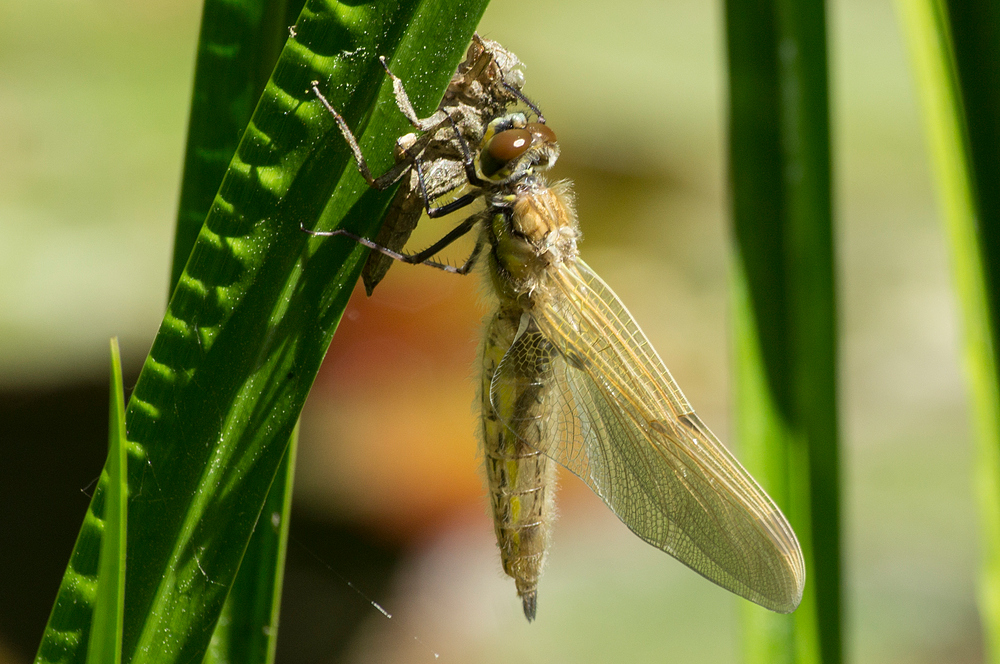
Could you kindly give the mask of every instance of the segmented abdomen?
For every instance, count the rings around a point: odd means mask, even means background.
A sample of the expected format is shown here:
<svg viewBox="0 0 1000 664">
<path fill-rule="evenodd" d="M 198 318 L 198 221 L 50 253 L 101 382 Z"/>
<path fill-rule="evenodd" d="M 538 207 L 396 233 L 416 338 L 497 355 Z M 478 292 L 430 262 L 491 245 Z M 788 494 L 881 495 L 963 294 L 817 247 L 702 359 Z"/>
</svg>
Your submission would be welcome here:
<svg viewBox="0 0 1000 664">
<path fill-rule="evenodd" d="M 532 363 L 518 363 L 517 371 L 505 374 L 493 384 L 497 368 L 515 338 L 520 321 L 521 311 L 499 311 L 487 323 L 482 354 L 483 365 L 481 399 L 485 466 L 496 535 L 504 571 L 515 580 L 517 591 L 522 600 L 525 615 L 531 621 L 535 616 L 537 583 L 543 566 L 548 544 L 550 524 L 554 517 L 555 463 L 536 449 L 543 431 L 541 416 L 548 388 L 540 378 L 543 368 Z"/>
</svg>

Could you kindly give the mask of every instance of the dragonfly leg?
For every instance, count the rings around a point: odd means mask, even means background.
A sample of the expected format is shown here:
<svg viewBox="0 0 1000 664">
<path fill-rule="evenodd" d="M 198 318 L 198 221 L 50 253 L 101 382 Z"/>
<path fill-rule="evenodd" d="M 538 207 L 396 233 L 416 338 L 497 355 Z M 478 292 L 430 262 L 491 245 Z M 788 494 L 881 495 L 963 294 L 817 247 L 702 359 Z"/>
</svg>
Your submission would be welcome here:
<svg viewBox="0 0 1000 664">
<path fill-rule="evenodd" d="M 430 116 L 422 119 L 418 117 L 409 99 L 402 81 L 390 69 L 384 56 L 380 56 L 380 62 L 393 83 L 393 89 L 397 105 L 402 114 L 406 117 L 412 126 L 422 131 L 427 131 L 437 128 L 443 121 L 447 114 L 443 110 L 439 110 Z"/>
<path fill-rule="evenodd" d="M 375 189 L 384 190 L 399 180 L 405 172 L 412 165 L 408 162 L 400 162 L 388 171 L 377 178 L 373 176 L 356 138 L 344 119 L 320 91 L 318 81 L 313 81 L 311 89 L 326 109 L 334 118 L 340 131 L 351 150 L 359 171 L 368 184 Z"/>
<path fill-rule="evenodd" d="M 538 106 L 534 103 L 516 87 L 507 83 L 502 81 L 501 83 L 506 90 L 531 109 L 537 117 L 540 123 L 545 124 L 545 119 Z"/>
<path fill-rule="evenodd" d="M 459 128 L 454 118 L 448 116 L 448 120 L 453 128 L 456 138 L 463 155 L 463 165 L 465 169 L 467 179 L 471 185 L 482 187 L 487 185 L 488 183 L 480 178 L 477 173 L 475 167 L 474 155 L 468 143 Z"/>
<path fill-rule="evenodd" d="M 433 206 L 428 192 L 422 167 L 422 161 L 419 159 L 415 159 L 413 165 L 416 171 L 421 194 L 424 204 L 425 209 L 429 217 L 436 218 L 441 217 L 470 205 L 482 195 L 482 191 L 479 190 L 465 194 L 457 199 L 442 206 Z"/>
<path fill-rule="evenodd" d="M 472 215 L 443 237 L 428 248 L 414 254 L 405 254 L 381 245 L 371 240 L 344 229 L 337 229 L 330 231 L 319 231 L 307 229 L 300 222 L 300 229 L 309 235 L 322 237 L 341 236 L 347 237 L 371 249 L 379 252 L 395 260 L 409 264 L 422 264 L 456 274 L 466 274 L 471 270 L 483 248 L 483 242 L 479 239 L 470 256 L 462 265 L 458 267 L 431 260 L 433 256 L 472 230 L 480 219 L 480 215 Z"/>
</svg>

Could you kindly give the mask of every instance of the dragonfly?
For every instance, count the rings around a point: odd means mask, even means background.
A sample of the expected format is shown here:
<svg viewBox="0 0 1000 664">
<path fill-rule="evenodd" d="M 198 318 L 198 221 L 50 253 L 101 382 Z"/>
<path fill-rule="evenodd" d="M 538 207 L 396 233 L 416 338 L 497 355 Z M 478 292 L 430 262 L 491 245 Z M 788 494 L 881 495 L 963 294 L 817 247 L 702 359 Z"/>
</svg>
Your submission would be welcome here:
<svg viewBox="0 0 1000 664">
<path fill-rule="evenodd" d="M 522 64 L 516 56 L 496 42 L 474 34 L 465 58 L 453 76 L 436 111 L 426 118 L 419 118 L 410 101 L 401 80 L 391 72 L 384 57 L 379 59 L 392 81 L 397 107 L 416 130 L 397 139 L 394 150 L 395 166 L 376 178 L 371 173 L 355 138 L 343 119 L 320 92 L 318 80 L 312 83 L 313 91 L 333 116 L 351 148 L 362 175 L 373 189 L 383 190 L 402 182 L 389 208 L 375 242 L 397 252 L 404 246 L 425 210 L 430 217 L 442 216 L 457 208 L 450 206 L 432 207 L 425 201 L 435 201 L 466 185 L 463 155 L 457 136 L 473 144 L 479 143 L 489 122 L 505 113 L 512 104 L 526 100 L 521 92 L 524 82 Z M 371 252 L 361 274 L 369 297 L 388 270 L 394 260 L 379 252 Z"/>
<path fill-rule="evenodd" d="M 545 175 L 559 157 L 558 139 L 534 104 L 526 102 L 536 119 L 525 112 L 506 113 L 490 120 L 477 143 L 470 143 L 462 132 L 453 128 L 453 141 L 459 148 L 468 192 L 457 200 L 464 206 L 481 199 L 486 204 L 426 250 L 409 255 L 343 229 L 306 232 L 321 236 L 345 236 L 389 258 L 465 275 L 480 265 L 492 300 L 479 353 L 481 436 L 488 491 L 502 567 L 513 580 L 527 620 L 536 618 L 538 585 L 548 550 L 554 517 L 556 464 L 562 465 L 585 482 L 633 533 L 723 588 L 771 610 L 788 614 L 800 604 L 806 576 L 803 555 L 794 531 L 776 504 L 697 415 L 656 351 L 617 295 L 579 256 L 580 231 L 569 181 L 550 182 Z M 476 240 L 468 259 L 457 267 L 433 259 L 457 239 L 474 232 Z M 357 145 L 342 122 L 340 128 L 351 145 Z M 364 170 L 360 149 L 355 151 L 359 169 Z"/>
</svg>

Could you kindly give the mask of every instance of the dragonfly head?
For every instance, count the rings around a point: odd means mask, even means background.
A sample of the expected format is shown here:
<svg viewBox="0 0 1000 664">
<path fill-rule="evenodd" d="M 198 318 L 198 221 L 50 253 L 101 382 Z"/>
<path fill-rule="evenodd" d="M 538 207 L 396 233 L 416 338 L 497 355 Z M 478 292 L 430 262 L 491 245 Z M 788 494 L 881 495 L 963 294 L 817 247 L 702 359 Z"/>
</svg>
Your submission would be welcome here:
<svg viewBox="0 0 1000 664">
<path fill-rule="evenodd" d="M 555 132 L 542 122 L 528 122 L 523 113 L 514 113 L 491 122 L 484 136 L 479 153 L 478 167 L 484 178 L 498 184 L 505 184 L 515 182 L 535 172 L 546 170 L 554 164 L 560 154 Z"/>
</svg>

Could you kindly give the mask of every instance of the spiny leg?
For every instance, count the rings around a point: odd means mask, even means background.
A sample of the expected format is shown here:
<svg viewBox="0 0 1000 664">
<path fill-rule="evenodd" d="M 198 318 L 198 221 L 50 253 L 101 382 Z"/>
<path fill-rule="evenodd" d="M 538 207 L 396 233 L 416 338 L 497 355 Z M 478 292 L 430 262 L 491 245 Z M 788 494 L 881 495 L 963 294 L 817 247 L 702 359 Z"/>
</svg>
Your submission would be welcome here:
<svg viewBox="0 0 1000 664">
<path fill-rule="evenodd" d="M 523 92 L 514 86 L 502 81 L 501 80 L 501 85 L 509 92 L 532 110 L 536 115 L 540 123 L 545 124 L 545 119 L 538 106 L 531 101 Z"/>
<path fill-rule="evenodd" d="M 342 116 L 336 110 L 319 90 L 319 81 L 312 81 L 311 89 L 330 114 L 334 117 L 339 129 L 352 152 L 359 171 L 368 184 L 375 189 L 383 190 L 396 183 L 411 165 L 409 161 L 402 161 L 385 173 L 377 178 L 373 177 L 365 158 L 353 133 Z"/>
<path fill-rule="evenodd" d="M 454 119 L 449 116 L 448 119 L 453 129 L 463 155 L 463 165 L 465 169 L 467 178 L 471 185 L 482 187 L 489 183 L 480 178 L 475 168 L 475 162 L 473 154 L 465 138 L 462 134 Z"/>
<path fill-rule="evenodd" d="M 356 138 L 344 119 L 319 89 L 319 82 L 314 80 L 311 86 L 313 92 L 335 120 L 342 135 L 348 144 L 360 173 L 369 185 L 378 190 L 384 190 L 396 183 L 410 167 L 415 167 L 425 209 L 432 219 L 451 213 L 472 203 L 480 196 L 482 192 L 471 192 L 443 206 L 434 207 L 428 194 L 419 156 L 411 154 L 412 148 L 417 147 L 417 153 L 425 147 L 420 141 L 404 153 L 405 157 L 387 172 L 377 178 L 373 176 Z M 483 182 L 476 174 L 471 151 L 453 117 L 440 111 L 425 119 L 417 118 L 400 79 L 389 70 L 384 56 L 380 56 L 381 63 L 392 80 L 398 106 L 403 114 L 416 128 L 426 131 L 434 128 L 445 120 L 449 121 L 463 153 L 463 163 L 469 183 L 482 186 Z"/>
<path fill-rule="evenodd" d="M 466 234 L 474 228 L 479 219 L 478 214 L 469 217 L 442 238 L 426 249 L 414 254 L 404 254 L 378 244 L 371 240 L 344 229 L 337 229 L 330 231 L 318 231 L 307 229 L 300 222 L 300 230 L 310 235 L 323 237 L 340 236 L 345 236 L 371 249 L 379 252 L 393 259 L 409 264 L 421 264 L 440 269 L 450 273 L 460 274 L 464 275 L 471 271 L 484 246 L 482 238 L 478 239 L 468 259 L 459 267 L 433 261 L 429 259 Z"/>
<path fill-rule="evenodd" d="M 432 200 L 429 195 L 426 184 L 422 167 L 422 162 L 419 158 L 414 160 L 413 167 L 416 171 L 421 195 L 427 215 L 431 218 L 436 218 L 441 217 L 468 206 L 483 195 L 483 191 L 479 189 L 465 194 L 453 201 L 441 206 L 432 207 Z M 441 197 L 465 185 L 460 185 L 452 189 L 439 195 Z"/>
</svg>

